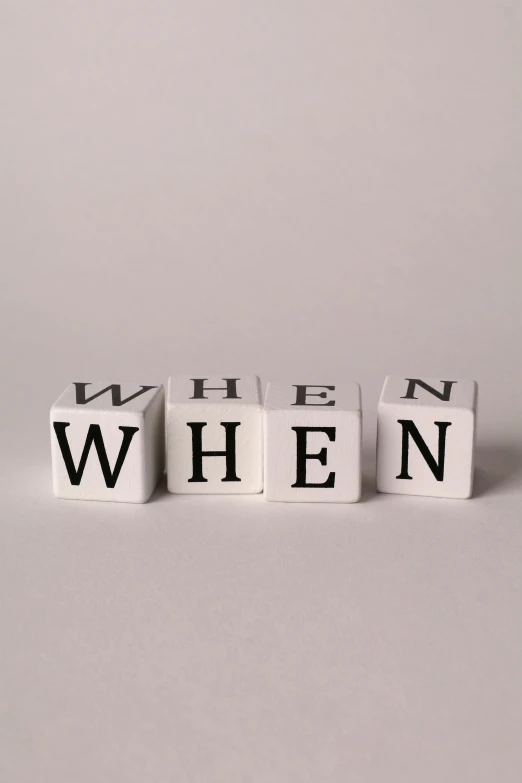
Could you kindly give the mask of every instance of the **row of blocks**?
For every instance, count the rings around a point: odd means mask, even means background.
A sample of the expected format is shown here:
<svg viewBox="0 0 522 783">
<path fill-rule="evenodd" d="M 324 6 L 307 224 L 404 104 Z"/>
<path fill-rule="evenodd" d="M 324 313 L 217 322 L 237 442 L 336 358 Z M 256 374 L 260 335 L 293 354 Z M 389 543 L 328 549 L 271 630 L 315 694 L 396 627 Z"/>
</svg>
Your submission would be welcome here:
<svg viewBox="0 0 522 783">
<path fill-rule="evenodd" d="M 352 503 L 361 498 L 361 446 L 362 422 L 360 386 L 355 383 L 269 383 L 263 406 L 258 376 L 214 377 L 177 376 L 169 378 L 166 405 L 163 385 L 73 382 L 51 408 L 51 436 L 54 493 L 61 498 L 143 503 L 149 499 L 166 467 L 170 493 L 237 494 L 265 493 L 267 501 Z M 385 381 L 378 407 L 377 488 L 382 492 L 468 499 L 472 493 L 477 401 L 477 383 L 467 380 L 445 380 L 389 376 Z"/>
</svg>

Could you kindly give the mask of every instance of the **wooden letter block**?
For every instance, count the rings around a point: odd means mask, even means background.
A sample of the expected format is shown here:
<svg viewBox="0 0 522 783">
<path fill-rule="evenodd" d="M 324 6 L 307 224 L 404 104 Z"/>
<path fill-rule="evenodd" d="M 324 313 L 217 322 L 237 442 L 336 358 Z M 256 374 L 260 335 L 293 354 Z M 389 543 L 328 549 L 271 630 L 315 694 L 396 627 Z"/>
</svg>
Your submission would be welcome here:
<svg viewBox="0 0 522 783">
<path fill-rule="evenodd" d="M 51 409 L 51 438 L 54 495 L 62 498 L 143 503 L 148 500 L 164 470 L 165 459 L 164 412 L 164 386 L 143 385 L 136 383 L 94 383 L 76 382 L 69 385 Z"/>
<path fill-rule="evenodd" d="M 352 503 L 361 499 L 361 445 L 362 423 L 360 387 L 355 383 L 306 384 L 268 383 L 265 401 L 265 496 L 268 501 Z"/>
<path fill-rule="evenodd" d="M 249 494 L 261 492 L 263 487 L 263 445 L 262 432 L 263 420 L 259 377 L 255 376 L 194 376 L 176 376 L 169 378 L 167 401 L 167 467 L 169 491 L 175 493 L 208 494 Z"/>
<path fill-rule="evenodd" d="M 469 498 L 472 493 L 474 465 L 474 453 L 477 398 L 477 384 L 470 380 L 447 380 L 394 376 L 390 376 L 385 381 L 378 408 L 377 487 L 381 492 L 454 498 Z"/>
</svg>

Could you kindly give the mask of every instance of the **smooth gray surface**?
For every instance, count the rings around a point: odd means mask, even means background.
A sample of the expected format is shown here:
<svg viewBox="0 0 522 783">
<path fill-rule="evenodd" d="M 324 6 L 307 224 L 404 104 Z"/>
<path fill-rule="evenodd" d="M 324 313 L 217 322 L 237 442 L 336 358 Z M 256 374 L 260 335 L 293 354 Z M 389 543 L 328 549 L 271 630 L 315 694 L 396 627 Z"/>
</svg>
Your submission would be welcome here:
<svg viewBox="0 0 522 783">
<path fill-rule="evenodd" d="M 1 251 L 2 403 L 0 542 L 0 779 L 9 783 L 278 782 L 519 783 L 522 773 L 522 531 L 521 206 L 522 202 L 521 7 L 519 2 L 480 0 L 325 2 L 270 0 L 259 2 L 19 2 L 4 0 L 1 12 Z M 352 379 L 363 384 L 366 486 L 363 503 L 344 507 L 267 504 L 260 498 L 181 498 L 159 493 L 145 507 L 54 500 L 51 494 L 47 410 L 69 381 L 111 376 L 150 383 L 187 370 L 221 371 L 224 366 L 258 373 L 265 381 L 282 376 Z M 477 498 L 464 502 L 374 495 L 373 488 L 375 409 L 384 376 L 396 372 L 474 378 L 481 384 Z"/>
</svg>

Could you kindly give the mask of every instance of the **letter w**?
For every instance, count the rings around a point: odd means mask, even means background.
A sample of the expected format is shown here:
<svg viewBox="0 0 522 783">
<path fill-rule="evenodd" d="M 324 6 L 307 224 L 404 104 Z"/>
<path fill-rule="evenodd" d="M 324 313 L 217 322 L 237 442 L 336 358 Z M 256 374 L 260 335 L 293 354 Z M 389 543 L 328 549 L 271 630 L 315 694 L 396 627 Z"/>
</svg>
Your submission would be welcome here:
<svg viewBox="0 0 522 783">
<path fill-rule="evenodd" d="M 117 482 L 132 440 L 139 427 L 120 426 L 119 428 L 123 433 L 122 442 L 113 472 L 111 470 L 99 424 L 90 424 L 81 457 L 77 470 L 74 464 L 65 429 L 70 426 L 70 422 L 54 422 L 53 425 L 71 484 L 75 486 L 80 486 L 90 450 L 93 443 L 97 452 L 106 487 L 113 489 Z"/>
<path fill-rule="evenodd" d="M 119 407 L 129 402 L 139 396 L 152 389 L 157 388 L 156 386 L 141 386 L 140 390 L 126 398 L 122 400 L 121 393 L 121 384 L 112 384 L 88 398 L 86 396 L 86 388 L 91 383 L 74 382 L 76 390 L 76 403 L 79 405 L 84 405 L 109 391 L 111 392 L 112 398 L 112 403 L 113 407 Z"/>
</svg>

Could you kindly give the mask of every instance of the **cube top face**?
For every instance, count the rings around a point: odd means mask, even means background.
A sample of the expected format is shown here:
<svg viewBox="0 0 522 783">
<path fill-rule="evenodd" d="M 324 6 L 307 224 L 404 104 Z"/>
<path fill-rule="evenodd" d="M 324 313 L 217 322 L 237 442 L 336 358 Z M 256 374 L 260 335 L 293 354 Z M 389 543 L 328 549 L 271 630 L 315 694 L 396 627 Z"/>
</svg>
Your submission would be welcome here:
<svg viewBox="0 0 522 783">
<path fill-rule="evenodd" d="M 201 375 L 194 374 L 170 376 L 168 384 L 167 405 L 191 404 L 208 405 L 261 405 L 260 379 L 254 375 L 224 374 L 219 376 L 215 375 Z"/>
<path fill-rule="evenodd" d="M 411 376 L 387 376 L 381 395 L 379 405 L 391 405 L 423 408 L 427 407 L 441 409 L 446 408 L 450 412 L 458 409 L 475 410 L 477 403 L 477 385 L 475 381 L 446 377 L 442 379 Z"/>
<path fill-rule="evenodd" d="M 307 411 L 317 413 L 333 413 L 337 411 L 350 411 L 361 412 L 361 394 L 359 384 L 351 382 L 319 384 L 280 382 L 270 382 L 267 387 L 265 399 L 265 408 L 269 410 Z"/>
<path fill-rule="evenodd" d="M 57 410 L 66 410 L 76 413 L 86 412 L 91 413 L 95 411 L 114 414 L 119 413 L 130 413 L 143 415 L 159 394 L 163 394 L 163 385 L 142 384 L 135 382 L 93 381 L 95 382 L 74 382 L 69 385 L 53 405 L 51 411 Z"/>
</svg>

